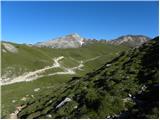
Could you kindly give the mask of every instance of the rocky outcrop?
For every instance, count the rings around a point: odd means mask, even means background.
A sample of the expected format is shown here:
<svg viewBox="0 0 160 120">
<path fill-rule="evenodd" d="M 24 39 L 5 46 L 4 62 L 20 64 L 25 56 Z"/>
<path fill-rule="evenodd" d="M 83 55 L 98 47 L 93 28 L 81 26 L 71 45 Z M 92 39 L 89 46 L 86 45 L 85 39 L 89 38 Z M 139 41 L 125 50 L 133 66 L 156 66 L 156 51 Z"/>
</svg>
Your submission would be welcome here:
<svg viewBox="0 0 160 120">
<path fill-rule="evenodd" d="M 13 45 L 8 43 L 2 43 L 2 45 L 3 45 L 5 49 L 2 49 L 2 52 L 6 52 L 17 53 L 18 52 L 17 48 Z"/>
</svg>

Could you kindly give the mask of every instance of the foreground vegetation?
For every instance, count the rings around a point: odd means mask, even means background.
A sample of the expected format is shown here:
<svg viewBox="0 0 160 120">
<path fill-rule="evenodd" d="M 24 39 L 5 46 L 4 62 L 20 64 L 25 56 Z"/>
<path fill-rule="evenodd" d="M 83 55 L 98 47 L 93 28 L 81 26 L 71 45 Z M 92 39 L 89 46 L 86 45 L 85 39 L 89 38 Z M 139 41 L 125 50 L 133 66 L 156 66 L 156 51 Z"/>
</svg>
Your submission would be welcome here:
<svg viewBox="0 0 160 120">
<path fill-rule="evenodd" d="M 159 82 L 158 78 L 159 74 L 159 70 L 158 66 L 159 58 L 159 39 L 158 37 L 145 44 L 138 48 L 131 49 L 125 52 L 122 52 L 114 58 L 103 65 L 98 69 L 88 73 L 83 77 L 74 77 L 65 83 L 63 87 L 58 88 L 58 90 L 53 89 L 53 91 L 43 91 L 43 94 L 34 99 L 31 99 L 20 105 L 25 107 L 18 113 L 18 118 L 86 118 L 84 119 L 91 118 L 158 118 L 159 112 L 158 110 L 159 106 Z"/>
<path fill-rule="evenodd" d="M 32 100 L 37 99 L 41 96 L 48 94 L 58 94 L 57 90 L 57 88 L 59 92 L 59 88 L 64 88 L 66 84 L 67 86 L 67 81 L 71 79 L 73 77 L 79 77 L 83 76 L 88 72 L 92 71 L 96 69 L 105 63 L 105 62 L 110 60 L 120 52 L 128 49 L 128 47 L 120 46 L 109 45 L 99 44 L 94 44 L 74 49 L 75 48 L 69 49 L 56 49 L 44 48 L 40 48 L 33 46 L 20 45 L 11 43 L 9 44 L 12 44 L 17 48 L 18 52 L 16 53 L 6 52 L 2 52 L 2 76 L 5 75 L 9 70 L 11 74 L 7 74 L 9 78 L 10 77 L 15 77 L 23 74 L 24 73 L 32 71 L 43 68 L 43 67 L 52 65 L 53 63 L 53 58 L 61 56 L 64 56 L 64 59 L 60 62 L 66 67 L 73 67 L 79 64 L 77 61 L 84 61 L 84 66 L 82 70 L 78 70 L 75 75 L 66 75 L 46 76 L 38 79 L 34 81 L 26 82 L 16 83 L 9 85 L 2 86 L 2 118 L 8 118 L 11 113 L 15 111 L 16 107 L 23 103 L 27 101 L 34 101 Z M 56 71 L 61 71 L 61 69 L 55 68 L 45 72 L 44 74 L 58 72 Z M 34 90 L 39 88 L 40 90 L 36 92 Z M 89 61 L 88 60 L 93 58 L 98 58 Z M 2 49 L 4 49 L 3 43 L 2 45 Z"/>
</svg>

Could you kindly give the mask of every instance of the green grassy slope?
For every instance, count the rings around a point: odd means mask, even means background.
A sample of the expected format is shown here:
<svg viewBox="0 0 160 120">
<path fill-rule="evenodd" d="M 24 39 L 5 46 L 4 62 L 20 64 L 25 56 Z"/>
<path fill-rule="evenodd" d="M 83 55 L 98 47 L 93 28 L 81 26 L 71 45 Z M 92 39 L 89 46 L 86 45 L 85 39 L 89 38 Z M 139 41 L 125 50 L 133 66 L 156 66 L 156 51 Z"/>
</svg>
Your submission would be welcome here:
<svg viewBox="0 0 160 120">
<path fill-rule="evenodd" d="M 23 73 L 32 71 L 43 68 L 46 66 L 49 66 L 53 64 L 53 58 L 61 56 L 64 56 L 64 59 L 59 62 L 66 67 L 73 67 L 79 65 L 78 61 L 79 61 L 83 60 L 85 65 L 81 71 L 76 71 L 76 75 L 66 75 L 46 76 L 42 78 L 40 78 L 34 81 L 28 82 L 14 83 L 14 84 L 2 86 L 2 118 L 8 118 L 10 113 L 12 113 L 18 105 L 22 102 L 24 102 L 20 99 L 27 95 L 29 95 L 32 99 L 31 95 L 38 96 L 39 96 L 39 92 L 34 92 L 34 89 L 39 88 L 40 88 L 40 92 L 42 96 L 43 94 L 42 90 L 46 92 L 44 93 L 49 93 L 49 91 L 54 91 L 51 89 L 57 89 L 63 87 L 68 80 L 75 76 L 79 77 L 82 76 L 88 72 L 92 71 L 103 64 L 111 59 L 116 55 L 122 51 L 126 50 L 129 48 L 123 46 L 119 46 L 99 44 L 95 44 L 75 49 L 74 48 L 70 49 L 58 49 L 44 48 L 40 48 L 32 46 L 21 45 L 12 43 L 9 43 L 16 47 L 18 51 L 17 53 L 6 52 L 2 52 L 2 76 L 6 74 L 10 69 L 11 73 L 9 76 L 18 76 L 23 74 Z M 57 72 L 58 71 L 63 71 L 59 68 L 55 68 L 53 69 L 47 70 L 44 74 Z M 99 56 L 98 58 L 87 62 L 85 62 L 86 61 L 95 57 Z M 2 45 L 2 50 L 4 47 L 2 43 Z M 15 101 L 17 102 L 12 102 Z"/>
<path fill-rule="evenodd" d="M 2 52 L 2 76 L 9 70 L 17 76 L 20 75 L 25 72 L 32 71 L 42 68 L 46 66 L 49 66 L 53 64 L 53 60 L 52 59 L 56 57 L 63 56 L 65 57 L 64 64 L 65 62 L 65 65 L 70 67 L 75 65 L 76 63 L 72 59 L 68 59 L 69 57 L 73 58 L 77 60 L 82 60 L 89 59 L 96 56 L 101 56 L 106 55 L 108 58 L 113 56 L 120 51 L 127 49 L 127 47 L 122 46 L 118 46 L 99 44 L 83 47 L 75 49 L 74 48 L 66 49 L 56 49 L 44 48 L 40 48 L 32 46 L 21 45 L 13 43 L 9 43 L 15 46 L 18 50 L 18 53 L 16 53 L 6 52 L 8 53 Z M 4 48 L 2 42 L 2 49 Z"/>
<path fill-rule="evenodd" d="M 138 48 L 135 48 L 120 54 L 115 58 L 108 62 L 98 69 L 93 72 L 88 73 L 83 77 L 75 77 L 71 79 L 68 83 L 59 89 L 52 92 L 48 94 L 44 94 L 36 99 L 34 100 L 32 99 L 28 102 L 24 103 L 25 107 L 18 113 L 18 118 L 86 118 L 148 118 L 158 118 L 159 113 L 158 108 L 159 103 L 158 96 L 159 83 L 158 76 L 159 72 L 158 64 L 158 60 L 159 38 L 154 38 L 156 39 L 152 40 Z"/>
</svg>

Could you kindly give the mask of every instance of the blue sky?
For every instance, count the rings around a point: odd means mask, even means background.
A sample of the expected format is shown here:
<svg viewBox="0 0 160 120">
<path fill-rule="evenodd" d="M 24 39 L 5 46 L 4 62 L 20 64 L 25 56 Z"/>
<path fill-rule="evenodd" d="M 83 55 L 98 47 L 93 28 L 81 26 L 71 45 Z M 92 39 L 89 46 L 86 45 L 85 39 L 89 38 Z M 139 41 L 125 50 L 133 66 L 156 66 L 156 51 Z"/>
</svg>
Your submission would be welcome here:
<svg viewBox="0 0 160 120">
<path fill-rule="evenodd" d="M 19 43 L 34 43 L 47 40 L 65 35 L 72 33 L 77 33 L 84 37 L 88 38 L 105 39 L 113 39 L 122 35 L 133 34 L 140 34 L 145 35 L 150 37 L 154 37 L 158 35 L 158 1 L 138 2 L 140 1 L 128 2 L 110 2 L 72 2 L 58 2 L 50 1 L 46 2 L 42 1 L 37 2 L 29 1 L 24 2 L 20 1 L 10 2 L 4 1 L 6 2 L 2 2 L 2 40 L 4 40 Z"/>
</svg>

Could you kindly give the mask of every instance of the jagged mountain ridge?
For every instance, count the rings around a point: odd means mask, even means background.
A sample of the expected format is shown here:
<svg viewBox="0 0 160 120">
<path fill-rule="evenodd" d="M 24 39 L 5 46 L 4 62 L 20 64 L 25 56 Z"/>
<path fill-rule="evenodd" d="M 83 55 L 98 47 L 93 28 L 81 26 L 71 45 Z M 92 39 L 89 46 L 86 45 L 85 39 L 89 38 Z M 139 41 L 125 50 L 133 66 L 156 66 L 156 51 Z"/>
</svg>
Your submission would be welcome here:
<svg viewBox="0 0 160 120">
<path fill-rule="evenodd" d="M 142 35 L 125 35 L 127 36 L 122 36 L 114 40 L 108 41 L 110 44 L 120 45 L 124 44 L 122 45 L 127 45 L 131 47 L 139 46 L 148 41 L 149 39 L 150 41 L 150 38 Z"/>
<path fill-rule="evenodd" d="M 59 37 L 59 38 L 47 41 L 38 43 L 36 44 L 35 45 L 39 47 L 43 47 L 58 48 L 76 48 L 86 45 L 94 43 L 103 43 L 108 44 L 123 45 L 123 44 L 128 46 L 131 47 L 139 46 L 149 40 L 150 40 L 150 38 L 145 36 L 139 35 L 130 35 L 122 36 L 116 39 L 112 40 L 102 40 L 90 39 L 84 38 L 79 35 L 76 33 L 68 35 L 61 37 Z"/>
<path fill-rule="evenodd" d="M 18 118 L 158 118 L 158 85 L 159 87 L 158 74 L 159 69 L 158 66 L 158 58 L 159 38 L 154 38 L 156 39 L 150 41 L 138 48 L 135 48 L 120 54 L 115 58 L 98 69 L 93 72 L 86 74 L 86 76 L 79 78 L 72 78 L 66 86 L 65 88 L 62 88 L 55 93 L 57 94 L 49 94 L 31 102 L 28 102 L 24 108 L 18 113 Z"/>
</svg>

